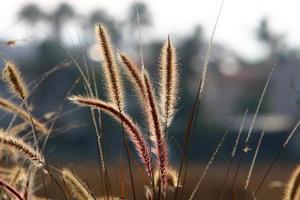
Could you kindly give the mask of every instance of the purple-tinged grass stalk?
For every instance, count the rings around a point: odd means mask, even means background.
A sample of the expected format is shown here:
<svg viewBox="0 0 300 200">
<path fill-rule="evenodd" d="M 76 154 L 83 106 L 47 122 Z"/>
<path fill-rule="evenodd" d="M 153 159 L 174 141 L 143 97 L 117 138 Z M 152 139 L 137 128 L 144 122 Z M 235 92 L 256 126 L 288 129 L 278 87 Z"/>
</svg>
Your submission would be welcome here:
<svg viewBox="0 0 300 200">
<path fill-rule="evenodd" d="M 177 187 L 181 187 L 181 186 L 180 182 L 178 182 L 178 174 L 176 170 L 171 168 L 168 168 L 167 173 L 167 188 L 171 191 L 173 192 L 177 186 L 178 183 L 179 183 L 179 186 Z M 159 178 L 160 173 L 157 169 L 154 174 L 154 178 L 155 188 L 158 189 L 160 184 L 160 176 Z"/>
<path fill-rule="evenodd" d="M 292 173 L 285 188 L 284 193 L 283 200 L 296 200 L 300 199 L 300 165 L 296 167 Z"/>
<path fill-rule="evenodd" d="M 145 87 L 143 79 L 143 75 L 141 75 L 141 71 L 138 67 L 124 52 L 120 52 L 119 54 L 119 58 L 120 62 L 124 65 L 124 69 L 125 73 L 130 81 L 131 81 L 133 86 L 134 86 L 140 101 L 143 106 L 145 98 Z"/>
<path fill-rule="evenodd" d="M 135 88 L 141 107 L 144 111 L 144 116 L 146 120 L 148 128 L 148 133 L 150 137 L 154 144 L 156 144 L 156 140 L 154 134 L 156 130 L 155 125 L 155 123 L 158 124 L 158 131 L 161 132 L 160 124 L 158 114 L 159 116 L 159 112 L 155 109 L 153 114 L 151 111 L 150 104 L 151 102 L 155 102 L 156 105 L 156 101 L 154 98 L 152 85 L 151 84 L 149 78 L 145 75 L 146 71 L 144 68 L 141 70 L 138 68 L 136 64 L 132 62 L 132 61 L 126 54 L 121 52 L 119 55 L 120 62 L 123 63 L 126 74 L 128 78 L 132 83 L 132 84 Z M 153 173 L 150 177 L 152 180 L 152 189 L 151 191 L 155 192 L 155 183 Z M 151 95 L 150 94 L 151 101 L 149 101 L 147 90 L 146 82 L 148 82 L 149 88 Z M 154 114 L 157 117 L 153 118 Z M 155 121 L 153 120 L 156 119 Z"/>
<path fill-rule="evenodd" d="M 142 133 L 139 128 L 128 115 L 120 112 L 116 106 L 109 103 L 104 102 L 98 99 L 86 97 L 76 96 L 71 96 L 73 97 L 69 97 L 69 100 L 73 102 L 82 106 L 87 106 L 100 109 L 113 117 L 119 121 L 123 121 L 125 130 L 129 136 L 137 151 L 140 158 L 144 164 L 145 165 L 145 169 L 149 176 L 152 174 L 151 161 L 151 157 L 149 148 L 146 142 Z"/>
<path fill-rule="evenodd" d="M 153 196 L 154 193 L 149 186 L 146 185 L 144 190 L 146 190 L 144 192 L 146 200 L 153 200 L 154 198 L 154 194 Z"/>
<path fill-rule="evenodd" d="M 149 78 L 149 77 L 145 72 L 143 76 L 141 76 L 140 72 L 136 65 L 123 53 L 120 54 L 120 59 L 124 65 L 126 73 L 129 78 L 129 79 L 133 84 L 136 89 L 140 101 L 142 105 L 145 110 L 145 115 L 147 122 L 151 140 L 154 144 L 154 150 L 156 154 L 157 155 L 158 155 L 156 134 L 158 134 L 160 138 L 161 137 L 162 131 L 159 113 L 158 111 L 156 99 L 154 95 L 154 90 Z"/>
<path fill-rule="evenodd" d="M 155 96 L 148 74 L 145 71 L 143 79 L 145 87 L 145 93 L 147 102 L 145 107 L 146 107 L 148 119 L 150 135 L 151 135 L 150 138 L 153 144 L 153 151 L 157 157 L 158 159 L 158 166 L 160 173 L 160 181 L 161 179 L 160 188 L 163 195 L 166 192 L 167 180 L 168 160 L 168 148 L 165 135 L 162 131 L 161 124 L 157 107 L 157 104 Z"/>
<path fill-rule="evenodd" d="M 96 37 L 99 49 L 102 56 L 102 64 L 104 69 L 105 81 L 106 79 L 107 94 L 109 101 L 118 108 L 119 112 L 121 113 L 125 110 L 124 97 L 123 85 L 118 66 L 115 60 L 115 56 L 108 32 L 104 26 L 100 22 L 95 31 L 96 33 Z M 126 152 L 128 167 L 130 174 L 130 178 L 133 195 L 134 200 L 136 199 L 134 182 L 133 180 L 133 176 L 130 157 L 129 156 L 129 148 L 128 143 L 126 139 L 124 131 L 123 123 L 121 120 L 122 129 L 122 133 L 124 145 Z"/>
<path fill-rule="evenodd" d="M 0 187 L 7 191 L 11 194 L 17 199 L 20 200 L 24 200 L 24 199 L 20 193 L 19 195 L 19 192 L 14 188 L 7 183 L 2 180 L 0 180 Z"/>
</svg>

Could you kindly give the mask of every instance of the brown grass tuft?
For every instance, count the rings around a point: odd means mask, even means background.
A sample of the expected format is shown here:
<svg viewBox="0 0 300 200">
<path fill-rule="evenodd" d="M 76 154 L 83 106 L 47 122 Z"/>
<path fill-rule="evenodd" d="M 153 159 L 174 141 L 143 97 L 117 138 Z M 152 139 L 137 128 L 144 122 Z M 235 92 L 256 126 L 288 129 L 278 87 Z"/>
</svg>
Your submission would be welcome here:
<svg viewBox="0 0 300 200">
<path fill-rule="evenodd" d="M 75 199 L 82 200 L 90 200 L 94 199 L 91 194 L 79 179 L 69 170 L 65 168 L 61 171 L 63 179 L 63 180 L 72 197 L 75 197 Z"/>
<path fill-rule="evenodd" d="M 293 172 L 291 176 L 285 189 L 284 194 L 283 200 L 296 200 L 300 199 L 300 165 L 296 167 L 296 168 Z"/>
<path fill-rule="evenodd" d="M 168 39 L 163 46 L 161 52 L 161 67 L 160 72 L 161 80 L 160 85 L 161 89 L 160 94 L 160 105 L 163 119 L 162 119 L 165 124 L 167 125 L 171 122 L 175 112 L 176 102 L 177 104 L 178 82 L 178 78 L 176 55 L 176 51 L 174 47 L 172 45 L 170 41 L 170 40 L 169 36 Z"/>
<path fill-rule="evenodd" d="M 3 70 L 3 79 L 7 84 L 11 92 L 15 94 L 18 97 L 24 100 L 25 99 L 28 97 L 28 91 L 26 87 L 26 85 L 15 63 L 11 61 L 6 61 L 5 64 L 5 66 Z"/>
<path fill-rule="evenodd" d="M 35 150 L 29 145 L 19 138 L 10 136 L 6 133 L 2 132 L 0 132 L 0 145 L 7 146 L 5 147 L 11 148 L 22 154 L 29 160 L 38 167 L 43 167 L 45 166 L 45 162 L 44 158 L 39 152 Z"/>
<path fill-rule="evenodd" d="M 108 97 L 111 102 L 115 105 L 118 106 L 119 110 L 123 111 L 124 109 L 124 94 L 123 90 L 122 79 L 121 80 L 119 69 L 115 60 L 113 49 L 110 40 L 108 33 L 105 27 L 101 24 L 99 24 L 96 28 L 95 33 L 96 31 L 96 37 L 97 41 L 102 57 L 103 57 L 102 62 L 103 67 L 106 81 Z"/>
<path fill-rule="evenodd" d="M 124 125 L 125 130 L 135 147 L 137 151 L 140 158 L 144 164 L 147 172 L 150 177 L 151 177 L 152 173 L 151 161 L 151 157 L 150 153 L 149 148 L 144 138 L 142 133 L 139 128 L 128 115 L 123 113 L 119 111 L 117 107 L 109 103 L 104 102 L 98 99 L 86 97 L 77 96 L 73 96 L 68 99 L 74 103 L 84 106 L 87 106 L 100 109 L 101 110 L 112 116 L 119 121 L 121 121 Z"/>
<path fill-rule="evenodd" d="M 4 110 L 11 113 L 16 114 L 22 118 L 24 120 L 30 123 L 31 123 L 30 115 L 24 110 L 18 106 L 11 102 L 5 99 L 1 98 L 0 99 L 0 109 Z M 35 126 L 41 133 L 46 134 L 48 133 L 48 130 L 45 125 L 35 118 L 32 117 L 32 120 Z"/>
</svg>

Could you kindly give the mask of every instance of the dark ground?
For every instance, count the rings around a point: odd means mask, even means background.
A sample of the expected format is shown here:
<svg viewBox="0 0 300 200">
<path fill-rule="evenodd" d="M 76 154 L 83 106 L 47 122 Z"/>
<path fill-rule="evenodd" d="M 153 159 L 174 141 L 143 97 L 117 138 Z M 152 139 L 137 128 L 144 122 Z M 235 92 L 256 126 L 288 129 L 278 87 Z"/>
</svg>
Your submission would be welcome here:
<svg viewBox="0 0 300 200">
<path fill-rule="evenodd" d="M 238 178 L 233 189 L 231 188 L 233 177 L 233 172 L 236 168 L 236 163 L 234 163 L 231 172 L 230 177 L 228 180 L 226 190 L 226 196 L 224 199 L 234 200 L 235 199 L 241 200 L 248 199 L 252 199 L 251 194 L 257 187 L 259 182 L 266 171 L 269 163 L 256 165 L 254 168 L 253 175 L 251 179 L 248 192 L 244 190 L 244 186 L 249 168 L 244 166 L 243 166 L 239 172 Z M 283 194 L 284 187 L 294 167 L 296 167 L 288 163 L 284 164 L 279 164 L 274 167 L 264 184 L 257 197 L 257 199 L 266 200 L 280 200 Z M 200 187 L 195 199 L 208 200 L 217 200 L 223 188 L 223 183 L 227 166 L 215 163 L 209 171 Z M 96 164 L 73 163 L 73 164 L 69 166 L 72 170 L 75 173 L 92 188 L 92 190 L 97 196 L 101 196 L 102 189 L 100 186 L 99 172 Z M 191 193 L 192 190 L 195 186 L 201 175 L 204 165 L 194 165 L 189 168 L 187 179 L 187 184 L 184 190 L 183 196 L 179 199 L 187 199 Z M 121 165 L 115 165 L 108 166 L 109 175 L 113 192 L 116 196 L 120 196 L 120 178 L 119 174 Z M 135 168 L 134 170 L 134 177 L 137 199 L 144 199 L 143 195 L 144 193 L 144 180 L 143 176 L 139 170 Z M 131 195 L 129 188 L 129 180 L 127 180 L 125 188 L 125 197 L 130 197 Z M 48 197 L 53 195 L 53 186 L 48 185 L 47 189 Z M 167 194 L 168 199 L 175 199 L 172 193 Z M 37 194 L 42 195 L 43 188 L 41 188 Z M 52 196 L 55 199 L 65 199 L 62 197 L 58 197 Z M 55 193 L 59 193 L 58 188 Z"/>
</svg>

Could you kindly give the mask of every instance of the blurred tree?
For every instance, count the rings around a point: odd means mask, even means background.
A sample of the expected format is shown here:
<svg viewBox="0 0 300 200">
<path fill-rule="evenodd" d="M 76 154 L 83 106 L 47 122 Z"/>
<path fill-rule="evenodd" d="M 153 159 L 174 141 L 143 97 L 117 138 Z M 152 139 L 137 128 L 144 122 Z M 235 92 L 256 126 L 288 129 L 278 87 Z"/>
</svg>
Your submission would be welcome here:
<svg viewBox="0 0 300 200">
<path fill-rule="evenodd" d="M 23 7 L 21 9 L 18 14 L 18 16 L 20 19 L 24 19 L 24 21 L 28 23 L 29 26 L 34 27 L 39 21 L 44 20 L 46 16 L 44 13 L 36 4 L 30 3 L 31 4 L 27 4 Z M 33 35 L 35 35 L 35 28 L 31 29 L 29 30 L 31 30 Z"/>
<path fill-rule="evenodd" d="M 259 26 L 257 30 L 257 34 L 258 38 L 259 39 L 266 42 L 272 41 L 271 40 L 272 37 L 269 29 L 269 24 L 266 18 L 263 18 L 260 22 Z"/>
<path fill-rule="evenodd" d="M 45 17 L 44 13 L 36 4 L 30 3 L 21 8 L 20 13 L 19 11 L 18 17 L 25 20 L 25 21 L 31 25 L 35 25 L 37 22 Z"/>
<path fill-rule="evenodd" d="M 194 77 L 195 73 L 193 69 L 193 67 L 194 63 L 195 59 L 201 51 L 203 46 L 204 40 L 203 34 L 203 30 L 201 26 L 197 26 L 194 30 L 193 34 L 185 38 L 182 43 L 179 47 L 178 51 L 180 54 L 180 60 L 181 64 L 185 69 L 181 71 L 183 78 L 183 80 L 190 80 L 190 77 Z M 185 87 L 188 88 L 189 86 L 187 81 Z M 195 67 L 201 67 L 200 65 L 198 66 L 194 66 Z M 191 95 L 188 93 L 184 95 Z M 198 78 L 198 73 L 197 76 Z"/>
<path fill-rule="evenodd" d="M 179 102 L 178 107 L 185 108 L 180 110 L 179 116 L 184 116 L 188 119 L 190 112 L 190 108 L 192 108 L 193 103 L 197 89 L 200 73 L 201 63 L 198 62 L 199 56 L 202 52 L 204 42 L 203 28 L 199 25 L 194 28 L 194 30 L 192 34 L 182 39 L 182 42 L 179 46 L 177 43 L 178 49 L 179 65 L 181 77 L 181 80 L 186 80 L 181 82 L 180 95 L 178 96 L 183 97 Z M 206 128 L 207 130 L 212 127 L 210 127 L 209 122 L 203 123 L 206 119 L 205 118 L 205 112 L 201 111 L 198 118 L 201 122 L 198 127 L 198 131 L 200 132 Z M 199 68 L 199 70 L 195 71 L 196 68 Z"/>
<path fill-rule="evenodd" d="M 92 12 L 89 17 L 88 24 L 87 24 L 93 34 L 95 25 L 99 23 L 100 22 L 104 24 L 108 29 L 110 33 L 112 40 L 112 41 L 114 44 L 118 44 L 120 42 L 121 38 L 121 30 L 120 23 L 110 16 L 105 11 L 101 9 L 97 9 Z"/>
<path fill-rule="evenodd" d="M 256 31 L 257 37 L 259 40 L 263 42 L 268 46 L 269 50 L 269 58 L 280 57 L 284 54 L 284 46 L 283 41 L 284 37 L 283 34 L 274 33 L 270 28 L 269 22 L 267 18 L 263 18 L 260 22 L 260 23 Z"/>
<path fill-rule="evenodd" d="M 69 20 L 76 16 L 76 12 L 75 11 L 70 5 L 66 3 L 61 3 L 54 12 L 49 15 L 48 14 L 48 19 L 51 24 L 52 24 L 53 34 L 54 38 L 58 40 L 59 41 L 61 41 L 62 37 L 62 28 L 65 23 Z"/>
</svg>

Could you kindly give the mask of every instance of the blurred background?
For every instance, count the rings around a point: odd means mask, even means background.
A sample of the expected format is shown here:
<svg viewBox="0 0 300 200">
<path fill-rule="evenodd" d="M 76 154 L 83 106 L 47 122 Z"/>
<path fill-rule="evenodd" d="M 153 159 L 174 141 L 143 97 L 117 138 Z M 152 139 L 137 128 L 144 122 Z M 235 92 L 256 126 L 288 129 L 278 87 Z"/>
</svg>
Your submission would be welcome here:
<svg viewBox="0 0 300 200">
<path fill-rule="evenodd" d="M 79 109 L 65 100 L 66 94 L 85 94 L 82 82 L 71 88 L 80 75 L 71 58 L 76 60 L 81 67 L 90 71 L 95 70 L 100 97 L 105 100 L 103 78 L 100 62 L 100 57 L 95 46 L 94 27 L 99 21 L 107 26 L 116 49 L 126 51 L 138 64 L 140 61 L 138 48 L 141 41 L 145 62 L 157 89 L 160 49 L 169 34 L 177 49 L 180 73 L 179 105 L 173 124 L 169 131 L 170 139 L 171 163 L 178 163 L 185 129 L 195 96 L 206 52 L 221 1 L 217 0 L 185 1 L 144 1 L 116 0 L 62 1 L 58 0 L 46 1 L 18 0 L 20 1 L 6 1 L 2 6 L 0 22 L 0 51 L 1 59 L 12 59 L 17 62 L 28 83 L 59 65 L 60 69 L 51 74 L 37 89 L 31 99 L 34 114 L 44 121 L 64 103 L 62 113 L 66 113 L 55 124 L 55 132 L 47 145 L 46 154 L 50 161 L 65 164 L 82 162 L 89 166 L 96 162 L 97 154 L 95 135 L 90 114 L 88 109 Z M 270 161 L 300 116 L 300 67 L 300 30 L 297 24 L 299 3 L 291 0 L 279 1 L 263 0 L 259 3 L 230 0 L 225 2 L 216 32 L 207 74 L 207 83 L 200 107 L 195 134 L 190 153 L 191 163 L 206 163 L 223 133 L 230 124 L 230 133 L 216 160 L 215 169 L 221 174 L 229 156 L 245 110 L 249 109 L 243 136 L 247 133 L 265 83 L 274 64 L 277 63 L 275 70 L 254 127 L 253 144 L 254 146 L 267 119 L 271 117 L 258 157 L 257 171 L 263 170 Z M 119 162 L 121 142 L 120 128 L 114 120 L 104 114 L 103 119 L 104 133 L 103 137 L 105 152 L 113 162 Z M 287 169 L 282 177 L 286 177 L 299 160 L 300 150 L 299 144 L 300 138 L 296 134 L 280 158 L 279 170 Z M 142 116 L 135 97 L 127 81 L 125 81 L 128 91 L 126 98 L 128 112 L 143 126 Z M 12 116 L 2 115 L 2 126 L 6 127 Z M 3 84 L 0 84 L 1 95 L 5 97 L 9 96 Z M 137 19 L 137 8 L 140 16 L 141 40 L 140 40 Z"/>
</svg>

